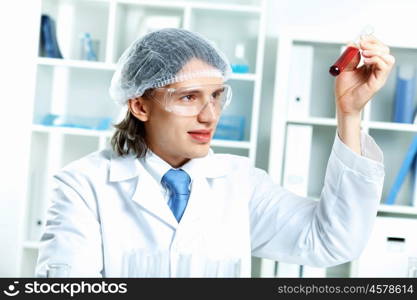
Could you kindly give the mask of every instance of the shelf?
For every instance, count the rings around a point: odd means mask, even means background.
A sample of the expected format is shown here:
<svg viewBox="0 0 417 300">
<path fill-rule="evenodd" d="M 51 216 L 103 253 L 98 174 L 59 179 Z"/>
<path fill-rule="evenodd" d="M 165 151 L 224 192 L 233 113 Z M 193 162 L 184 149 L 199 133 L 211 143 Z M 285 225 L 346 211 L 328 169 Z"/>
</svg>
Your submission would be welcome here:
<svg viewBox="0 0 417 300">
<path fill-rule="evenodd" d="M 190 5 L 186 2 L 180 1 L 169 1 L 157 0 L 153 1 L 147 0 L 142 1 L 134 0 L 116 0 L 117 5 L 118 4 L 124 4 L 140 6 L 145 6 L 159 8 L 157 7 L 168 8 L 172 8 L 183 9 L 185 5 Z"/>
<path fill-rule="evenodd" d="M 244 149 L 248 149 L 251 147 L 250 142 L 246 141 L 237 141 L 223 140 L 213 139 L 211 145 L 212 146 L 219 147 L 238 148 Z"/>
<path fill-rule="evenodd" d="M 51 133 L 67 134 L 72 135 L 86 136 L 101 137 L 111 137 L 113 131 L 109 130 L 94 130 L 77 128 L 61 127 L 56 127 L 34 124 L 32 126 L 32 131 L 38 132 Z"/>
<path fill-rule="evenodd" d="M 36 250 L 39 249 L 40 243 L 39 241 L 26 241 L 24 242 L 23 243 L 23 247 L 26 249 L 32 249 Z"/>
<path fill-rule="evenodd" d="M 257 13 L 261 13 L 261 8 L 257 6 L 251 5 L 227 4 L 216 3 L 214 4 L 207 2 L 199 2 L 175 1 L 152 1 L 122 0 L 118 0 L 115 2 L 122 4 L 128 4 L 142 6 L 158 7 L 171 8 L 180 8 L 189 7 L 193 9 L 217 10 L 234 12 Z"/>
<path fill-rule="evenodd" d="M 53 58 L 39 57 L 37 60 L 38 65 L 51 66 L 71 67 L 76 68 L 81 68 L 95 70 L 105 70 L 114 71 L 116 68 L 116 64 L 110 64 L 102 62 L 88 61 L 77 60 L 65 59 L 59 59 Z"/>
<path fill-rule="evenodd" d="M 366 121 L 362 121 L 362 126 L 368 127 L 369 129 L 373 129 L 390 130 L 394 131 L 413 132 L 417 132 L 417 124 L 409 124 L 389 122 Z M 338 125 L 336 119 L 332 118 L 324 118 L 309 117 L 305 118 L 299 118 L 301 119 L 293 118 L 289 118 L 286 123 L 304 124 L 315 125 L 334 126 Z"/>
<path fill-rule="evenodd" d="M 51 133 L 65 134 L 74 135 L 84 136 L 101 137 L 111 137 L 114 131 L 110 130 L 103 131 L 97 130 L 93 130 L 77 128 L 60 127 L 56 127 L 34 124 L 32 126 L 32 131 L 36 132 Z M 211 146 L 234 148 L 248 149 L 251 147 L 250 142 L 246 141 L 239 141 L 223 140 L 213 139 Z"/>
<path fill-rule="evenodd" d="M 229 11 L 234 13 L 236 12 L 253 13 L 257 14 L 261 12 L 261 8 L 257 6 L 249 5 L 227 4 L 221 4 L 219 3 L 213 4 L 201 2 L 196 2 L 191 5 L 191 8 L 198 9 L 212 10 Z"/>
<path fill-rule="evenodd" d="M 384 122 L 370 121 L 368 122 L 363 122 L 371 129 L 380 129 L 387 130 L 400 131 L 413 132 L 417 132 L 417 125 L 415 124 L 396 123 L 394 122 Z"/>
<path fill-rule="evenodd" d="M 103 3 L 107 4 L 112 1 L 114 0 L 86 0 L 88 1 L 84 0 L 71 0 L 74 2 L 84 2 L 82 1 L 87 2 L 92 2 Z"/>
<path fill-rule="evenodd" d="M 298 119 L 294 118 L 288 119 L 287 122 L 288 123 L 302 124 L 313 125 L 334 126 L 338 125 L 337 124 L 336 119 L 332 118 L 322 118 L 312 117 L 308 117 L 306 118 Z"/>
<path fill-rule="evenodd" d="M 408 206 L 402 205 L 389 205 L 381 204 L 379 207 L 378 212 L 389 213 L 405 215 L 408 215 L 417 216 L 417 207 Z"/>
<path fill-rule="evenodd" d="M 47 58 L 43 57 L 39 57 L 37 60 L 38 65 L 51 66 L 55 67 L 55 66 L 75 68 L 79 68 L 95 70 L 102 70 L 115 71 L 117 64 L 112 64 L 101 62 L 88 61 L 65 59 Z M 257 74 L 251 73 L 242 74 L 238 73 L 231 73 L 230 80 L 254 81 L 258 78 Z"/>
<path fill-rule="evenodd" d="M 251 73 L 242 74 L 238 73 L 232 73 L 230 79 L 231 80 L 241 80 L 250 81 L 254 81 L 258 78 L 257 74 Z"/>
<path fill-rule="evenodd" d="M 341 46 L 346 45 L 347 41 L 350 41 L 355 38 L 355 34 L 352 35 L 352 33 L 349 29 L 337 31 L 330 27 L 325 29 L 319 26 L 315 27 L 310 25 L 306 26 L 302 25 L 300 26 L 282 26 L 279 30 L 279 35 L 285 36 L 296 42 L 303 42 L 325 44 L 337 44 Z M 417 49 L 417 42 L 413 39 L 404 39 L 399 36 L 391 35 L 391 33 L 379 33 L 377 37 L 382 41 L 391 41 L 386 45 L 391 48 L 406 49 Z"/>
</svg>

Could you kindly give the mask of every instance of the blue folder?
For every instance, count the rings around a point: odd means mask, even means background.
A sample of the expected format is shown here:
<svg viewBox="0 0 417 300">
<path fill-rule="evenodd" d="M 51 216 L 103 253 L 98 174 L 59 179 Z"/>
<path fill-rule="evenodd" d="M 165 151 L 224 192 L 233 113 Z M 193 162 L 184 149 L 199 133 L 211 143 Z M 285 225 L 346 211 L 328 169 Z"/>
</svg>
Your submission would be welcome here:
<svg viewBox="0 0 417 300">
<path fill-rule="evenodd" d="M 411 145 L 410 145 L 405 157 L 405 158 L 393 184 L 386 200 L 386 204 L 391 205 L 393 205 L 401 187 L 409 171 L 410 171 L 417 153 L 417 136 L 415 136 L 412 141 Z"/>
<path fill-rule="evenodd" d="M 408 76 L 411 74 L 401 74 L 401 68 L 411 68 L 411 66 L 404 65 L 397 68 L 396 86 L 394 102 L 394 112 L 393 121 L 401 123 L 413 123 L 414 119 L 416 89 L 416 85 L 415 70 L 414 72 L 414 76 Z"/>
</svg>

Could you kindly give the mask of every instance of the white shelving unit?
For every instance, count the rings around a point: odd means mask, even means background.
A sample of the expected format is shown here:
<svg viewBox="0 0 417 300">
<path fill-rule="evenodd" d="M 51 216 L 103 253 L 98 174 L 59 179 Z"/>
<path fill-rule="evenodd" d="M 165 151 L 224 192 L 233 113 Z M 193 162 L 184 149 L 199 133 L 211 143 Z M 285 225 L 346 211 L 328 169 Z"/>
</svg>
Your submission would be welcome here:
<svg viewBox="0 0 417 300">
<path fill-rule="evenodd" d="M 215 42 L 233 63 L 235 45 L 242 42 L 245 46 L 245 54 L 249 64 L 249 73 L 232 75 L 230 82 L 234 94 L 232 103 L 224 113 L 244 116 L 246 121 L 244 141 L 213 140 L 212 146 L 215 152 L 227 152 L 248 156 L 255 163 L 257 148 L 258 125 L 265 38 L 265 0 L 194 1 L 142 0 L 38 0 L 40 9 L 39 14 L 47 14 L 55 20 L 59 45 L 64 59 L 37 57 L 36 93 L 33 97 L 33 123 L 31 129 L 31 155 L 30 159 L 28 195 L 24 225 L 26 229 L 21 247 L 21 276 L 33 276 L 37 255 L 38 243 L 42 229 L 50 188 L 51 175 L 70 162 L 88 154 L 108 146 L 112 134 L 111 130 L 103 131 L 61 127 L 53 127 L 42 125 L 42 118 L 47 114 L 118 118 L 119 108 L 109 97 L 108 88 L 118 58 L 134 39 L 147 33 L 143 29 L 150 24 L 153 18 L 163 17 L 178 20 L 179 27 L 198 32 Z M 98 61 L 84 61 L 79 59 L 80 35 L 84 32 L 89 32 L 93 39 L 99 39 Z M 222 34 L 218 34 L 221 27 Z"/>
<path fill-rule="evenodd" d="M 286 129 L 289 124 L 300 124 L 312 127 L 312 134 L 308 181 L 308 192 L 307 196 L 318 199 L 324 182 L 325 170 L 336 132 L 334 89 L 334 78 L 328 74 L 329 67 L 339 56 L 346 41 L 351 39 L 347 37 L 335 37 L 306 31 L 302 32 L 291 28 L 283 28 L 279 36 L 278 44 L 273 115 L 271 134 L 271 143 L 269 163 L 269 172 L 276 181 L 283 184 L 283 173 L 285 166 Z M 397 199 L 396 205 L 387 205 L 383 204 L 397 174 L 409 145 L 417 130 L 417 126 L 413 124 L 401 124 L 391 122 L 391 118 L 395 88 L 396 71 L 394 68 L 386 84 L 366 106 L 363 113 L 362 129 L 373 137 L 384 153 L 385 168 L 386 174 L 381 202 L 378 212 L 378 216 L 391 216 L 397 218 L 417 218 L 417 208 L 410 205 L 412 197 L 410 180 L 405 182 Z M 294 117 L 288 116 L 289 91 L 291 84 L 289 77 L 291 62 L 291 55 L 295 45 L 305 45 L 312 46 L 314 50 L 309 112 L 308 116 Z M 411 46 L 409 42 L 403 45 L 393 44 L 387 43 L 396 59 L 396 66 L 406 63 L 416 65 L 417 57 L 417 44 Z M 324 276 L 355 276 L 355 268 L 350 263 L 342 266 L 327 269 Z M 269 271 L 274 269 L 273 263 L 269 263 Z"/>
</svg>

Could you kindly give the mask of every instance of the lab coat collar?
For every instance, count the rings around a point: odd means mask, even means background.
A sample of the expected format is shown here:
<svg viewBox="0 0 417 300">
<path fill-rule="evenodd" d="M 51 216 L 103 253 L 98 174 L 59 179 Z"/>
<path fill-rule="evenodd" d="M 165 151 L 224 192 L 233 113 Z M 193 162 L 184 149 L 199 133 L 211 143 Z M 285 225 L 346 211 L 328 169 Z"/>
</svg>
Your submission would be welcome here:
<svg viewBox="0 0 417 300">
<path fill-rule="evenodd" d="M 197 158 L 192 159 L 182 166 L 180 168 L 190 174 L 191 178 L 215 178 L 224 176 L 228 174 L 231 170 L 227 162 L 213 153 L 211 148 L 208 153 L 205 157 Z"/>
<path fill-rule="evenodd" d="M 111 182 L 127 180 L 138 176 L 141 168 L 141 165 L 138 160 L 134 154 L 130 154 L 122 156 L 117 155 L 116 153 L 112 152 L 110 163 L 109 176 L 109 181 Z"/>
<path fill-rule="evenodd" d="M 192 178 L 202 177 L 209 178 L 215 178 L 224 176 L 232 171 L 231 167 L 228 162 L 224 157 L 219 157 L 213 153 L 212 149 L 209 149 L 209 153 L 204 157 L 192 159 L 181 167 L 184 171 L 189 172 Z M 146 170 L 134 154 L 129 154 L 124 156 L 120 156 L 113 152 L 111 157 L 109 175 L 110 182 L 127 180 L 139 176 L 141 172 L 146 172 Z"/>
<path fill-rule="evenodd" d="M 154 177 L 157 182 L 161 182 L 162 178 L 172 167 L 165 161 L 157 155 L 150 150 L 148 150 L 146 156 L 140 159 L 140 161 L 147 171 Z"/>
<path fill-rule="evenodd" d="M 178 223 L 169 207 L 164 199 L 162 194 L 157 192 L 160 187 L 159 183 L 145 168 L 141 161 L 134 155 L 118 156 L 112 155 L 110 165 L 110 181 L 122 181 L 138 177 L 135 190 L 132 199 L 151 214 L 176 230 L 179 227 L 183 227 L 185 223 L 191 224 L 199 220 L 204 213 L 205 209 L 202 200 L 210 195 L 210 190 L 207 178 L 215 178 L 227 175 L 231 170 L 226 159 L 216 156 L 210 148 L 208 155 L 204 157 L 191 160 L 181 167 L 184 171 L 188 172 L 193 179 L 191 193 L 188 205 L 180 224 Z"/>
</svg>

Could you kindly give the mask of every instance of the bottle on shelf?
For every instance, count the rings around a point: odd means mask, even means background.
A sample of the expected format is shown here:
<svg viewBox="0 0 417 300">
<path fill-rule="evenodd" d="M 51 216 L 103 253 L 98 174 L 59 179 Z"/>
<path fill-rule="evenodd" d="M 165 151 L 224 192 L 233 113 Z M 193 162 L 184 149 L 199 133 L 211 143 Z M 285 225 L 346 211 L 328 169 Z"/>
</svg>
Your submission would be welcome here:
<svg viewBox="0 0 417 300">
<path fill-rule="evenodd" d="M 81 42 L 80 40 L 81 45 L 80 58 L 81 60 L 96 61 L 97 62 L 99 41 L 97 40 L 93 40 L 90 33 L 83 33 L 81 37 Z"/>
<path fill-rule="evenodd" d="M 55 21 L 51 17 L 47 15 L 43 14 L 41 17 L 41 25 L 40 48 L 40 56 L 44 57 L 55 58 L 63 58 L 57 41 Z"/>
<path fill-rule="evenodd" d="M 233 72 L 236 73 L 248 73 L 249 71 L 249 65 L 245 57 L 245 47 L 243 43 L 238 43 L 235 48 L 235 55 L 232 61 L 231 67 Z"/>
</svg>

